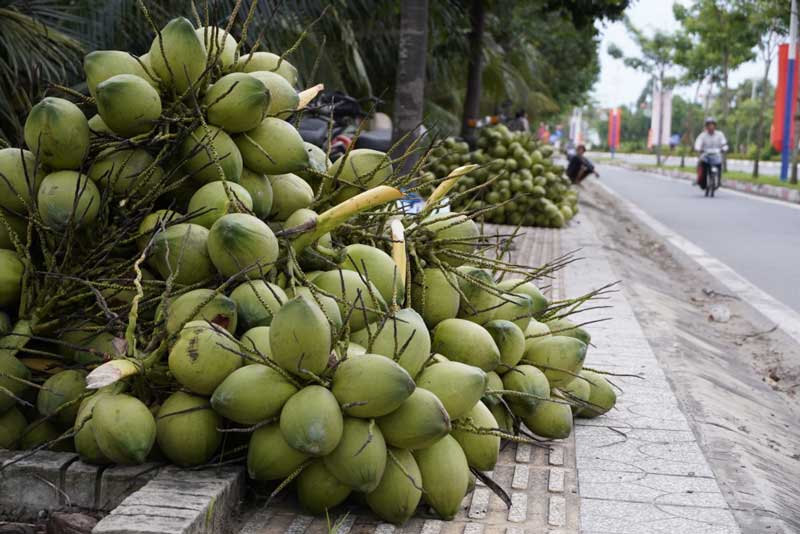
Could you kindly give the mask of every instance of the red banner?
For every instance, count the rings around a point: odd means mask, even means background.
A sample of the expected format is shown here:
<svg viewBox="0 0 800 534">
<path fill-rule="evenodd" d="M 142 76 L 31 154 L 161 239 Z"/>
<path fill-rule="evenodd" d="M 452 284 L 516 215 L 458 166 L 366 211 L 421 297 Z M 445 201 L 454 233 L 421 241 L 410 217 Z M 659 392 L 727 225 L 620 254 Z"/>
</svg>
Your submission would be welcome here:
<svg viewBox="0 0 800 534">
<path fill-rule="evenodd" d="M 781 44 L 779 48 L 778 61 L 778 82 L 775 93 L 775 105 L 771 130 L 771 142 L 776 151 L 781 151 L 783 142 L 784 134 L 783 130 L 786 107 L 786 91 L 788 72 L 788 60 L 789 44 Z M 796 112 L 797 102 L 798 74 L 799 69 L 795 68 L 795 73 L 794 94 L 791 99 L 792 107 L 790 116 L 794 117 Z M 792 131 L 792 137 L 789 145 L 794 146 L 794 136 Z"/>
<path fill-rule="evenodd" d="M 620 141 L 621 125 L 622 114 L 620 108 L 613 108 L 609 110 L 608 131 L 608 145 L 610 149 L 615 149 L 619 148 Z"/>
</svg>

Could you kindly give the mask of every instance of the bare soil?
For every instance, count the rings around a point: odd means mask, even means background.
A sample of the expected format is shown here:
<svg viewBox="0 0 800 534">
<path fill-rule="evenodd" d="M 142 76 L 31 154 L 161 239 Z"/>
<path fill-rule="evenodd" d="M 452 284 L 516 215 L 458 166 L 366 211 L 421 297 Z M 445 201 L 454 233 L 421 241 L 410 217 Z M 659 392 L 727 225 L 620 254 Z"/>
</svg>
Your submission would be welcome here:
<svg viewBox="0 0 800 534">
<path fill-rule="evenodd" d="M 640 224 L 610 195 L 590 182 L 582 193 L 580 207 L 593 221 L 648 339 L 668 377 L 743 532 L 792 534 L 800 531 L 800 347 L 738 296 L 729 294 L 718 281 L 697 264 Z M 711 306 L 726 306 L 731 318 L 725 323 L 710 319 Z"/>
</svg>

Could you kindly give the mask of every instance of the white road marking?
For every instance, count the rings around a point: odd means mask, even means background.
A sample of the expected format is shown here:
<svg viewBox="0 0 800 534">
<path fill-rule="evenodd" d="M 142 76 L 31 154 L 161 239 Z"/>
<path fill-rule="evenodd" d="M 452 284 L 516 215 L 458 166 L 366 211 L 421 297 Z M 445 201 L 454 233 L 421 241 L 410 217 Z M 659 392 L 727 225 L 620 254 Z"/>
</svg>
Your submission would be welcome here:
<svg viewBox="0 0 800 534">
<path fill-rule="evenodd" d="M 641 222 L 699 264 L 710 274 L 733 293 L 738 295 L 800 344 L 800 315 L 789 307 L 772 297 L 739 274 L 726 264 L 710 255 L 697 245 L 673 231 L 602 182 L 596 180 L 595 183 L 613 196 Z M 766 199 L 784 206 L 788 205 L 796 209 L 800 207 L 783 202 Z M 751 199 L 766 200 L 749 195 L 744 195 Z"/>
</svg>

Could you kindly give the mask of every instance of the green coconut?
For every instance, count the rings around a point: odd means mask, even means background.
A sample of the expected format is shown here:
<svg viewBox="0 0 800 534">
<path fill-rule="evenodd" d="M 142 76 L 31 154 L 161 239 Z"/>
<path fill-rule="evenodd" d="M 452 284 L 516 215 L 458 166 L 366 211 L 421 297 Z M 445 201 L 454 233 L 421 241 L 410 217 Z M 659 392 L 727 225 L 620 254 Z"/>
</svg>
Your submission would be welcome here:
<svg viewBox="0 0 800 534">
<path fill-rule="evenodd" d="M 33 153 L 27 150 L 14 148 L 2 148 L 0 152 L 0 208 L 13 211 L 21 214 L 26 212 L 26 206 L 31 206 L 32 199 L 36 194 L 40 186 L 44 174 L 41 169 L 36 167 L 36 159 Z M 4 225 L 0 222 L 0 231 L 2 233 Z"/>
<path fill-rule="evenodd" d="M 588 346 L 591 342 L 591 334 L 583 328 L 576 325 L 567 319 L 555 319 L 545 322 L 554 335 L 572 337 L 581 341 Z"/>
<path fill-rule="evenodd" d="M 270 327 L 265 327 L 255 327 L 248 330 L 242 335 L 240 340 L 242 345 L 250 352 L 246 353 L 245 365 L 254 365 L 272 358 L 272 352 L 269 343 L 269 337 Z"/>
<path fill-rule="evenodd" d="M 194 321 L 189 323 L 181 330 L 175 343 L 170 350 L 168 359 L 169 369 L 176 380 L 183 386 L 192 392 L 202 395 L 210 395 L 225 378 L 242 365 L 242 360 L 236 340 L 220 328 L 216 328 L 203 321 Z"/>
<path fill-rule="evenodd" d="M 517 365 L 523 356 L 525 348 L 525 336 L 522 330 L 513 322 L 506 320 L 494 320 L 485 324 L 484 328 L 489 332 L 500 352 L 500 368 L 505 372 Z"/>
<path fill-rule="evenodd" d="M 478 402 L 467 414 L 455 423 L 451 435 L 460 445 L 467 459 L 469 466 L 480 471 L 490 471 L 494 469 L 499 455 L 501 441 L 499 436 L 488 434 L 489 431 L 495 431 L 498 427 L 498 422 L 483 402 Z"/>
<path fill-rule="evenodd" d="M 439 363 L 428 367 L 417 377 L 417 386 L 433 392 L 440 400 L 446 409 L 451 420 L 456 420 L 469 412 L 485 393 L 486 389 L 486 374 L 477 367 L 452 361 Z"/>
<path fill-rule="evenodd" d="M 210 231 L 200 225 L 183 223 L 170 226 L 154 235 L 148 259 L 149 263 L 159 274 L 164 279 L 172 277 L 174 283 L 181 285 L 191 285 L 208 279 L 215 274 L 215 269 L 207 250 L 207 243 Z"/>
<path fill-rule="evenodd" d="M 591 394 L 591 386 L 588 380 L 584 379 L 579 372 L 579 376 L 574 378 L 574 379 L 560 388 L 565 397 L 571 400 L 577 401 L 577 403 L 571 406 L 573 415 L 578 416 L 584 408 L 584 405 L 579 403 L 581 402 L 585 403 L 589 401 Z"/>
<path fill-rule="evenodd" d="M 159 33 L 153 40 L 148 53 L 149 62 L 156 74 L 166 86 L 173 88 L 179 94 L 186 93 L 188 89 L 198 83 L 206 68 L 207 52 L 202 38 L 198 36 L 192 23 L 186 18 L 180 17 L 171 20 Z"/>
<path fill-rule="evenodd" d="M 571 381 L 581 369 L 585 358 L 587 348 L 586 344 L 576 338 L 554 335 L 542 339 L 525 352 L 524 359 L 534 365 L 541 368 L 547 377 L 551 387 L 559 387 Z"/>
<path fill-rule="evenodd" d="M 45 381 L 37 396 L 36 403 L 37 410 L 42 416 L 51 417 L 53 422 L 63 428 L 71 427 L 74 423 L 80 404 L 79 398 L 86 392 L 86 372 L 81 370 L 64 370 L 52 376 Z"/>
<path fill-rule="evenodd" d="M 343 325 L 342 317 L 336 300 L 323 294 L 318 291 L 314 294 L 308 287 L 300 286 L 296 286 L 293 288 L 287 288 L 287 297 L 290 298 L 304 296 L 317 304 L 322 310 L 329 322 L 336 330 L 341 329 Z M 314 281 L 308 272 L 306 275 L 309 281 Z"/>
<path fill-rule="evenodd" d="M 60 339 L 69 345 L 61 347 L 60 351 L 64 354 L 66 360 L 74 362 L 80 365 L 98 364 L 107 359 L 112 359 L 118 357 L 119 353 L 115 343 L 116 337 L 110 332 L 103 330 L 104 326 L 90 323 L 65 328 L 60 333 Z"/>
<path fill-rule="evenodd" d="M 218 271 L 227 277 L 239 275 L 249 278 L 260 278 L 274 267 L 275 262 L 278 258 L 278 241 L 269 226 L 255 216 L 243 213 L 234 213 L 224 215 L 215 222 L 209 231 L 208 244 L 208 252 L 211 259 Z"/>
<path fill-rule="evenodd" d="M 13 323 L 12 325 L 11 319 L 7 313 L 3 311 L 0 311 L 0 336 L 4 336 L 12 331 Z"/>
<path fill-rule="evenodd" d="M 525 353 L 532 351 L 534 346 L 540 342 L 552 336 L 549 327 L 544 323 L 542 323 L 534 319 L 531 319 L 528 324 L 524 332 L 525 336 Z"/>
<path fill-rule="evenodd" d="M 212 60 L 216 58 L 224 70 L 230 69 L 236 63 L 236 51 L 238 44 L 235 38 L 223 28 L 206 26 L 198 28 L 194 31 L 203 43 L 207 51 L 208 55 Z"/>
<path fill-rule="evenodd" d="M 446 319 L 438 324 L 433 332 L 432 348 L 434 352 L 439 353 L 452 360 L 476 366 L 485 371 L 493 371 L 500 363 L 500 352 L 491 335 L 485 328 L 473 322 L 462 319 Z"/>
<path fill-rule="evenodd" d="M 432 233 L 435 241 L 434 248 L 438 259 L 452 266 L 457 267 L 465 263 L 465 259 L 454 255 L 472 254 L 477 246 L 480 232 L 475 222 L 466 215 L 457 213 L 431 215 L 425 221 L 425 228 Z"/>
<path fill-rule="evenodd" d="M 304 142 L 304 146 L 308 155 L 308 167 L 295 173 L 308 182 L 316 192 L 322 180 L 322 175 L 327 174 L 328 170 L 332 164 L 326 152 L 312 143 Z"/>
<path fill-rule="evenodd" d="M 431 342 L 429 334 L 424 322 L 417 312 L 409 308 L 405 308 L 393 313 L 386 322 L 379 321 L 372 323 L 365 328 L 352 334 L 350 339 L 368 348 L 371 352 L 385 356 L 394 360 L 413 377 L 417 376 L 430 356 Z"/>
<path fill-rule="evenodd" d="M 56 170 L 79 168 L 89 149 L 89 129 L 88 122 L 82 111 L 74 104 L 62 98 L 46 97 L 31 109 L 24 126 L 24 138 L 29 149 L 36 156 L 39 163 L 49 168 Z"/>
<path fill-rule="evenodd" d="M 217 126 L 231 133 L 238 133 L 247 131 L 257 127 L 266 116 L 270 101 L 270 93 L 260 81 L 245 73 L 230 73 L 217 80 L 208 90 L 203 101 L 206 108 L 208 122 Z"/>
<path fill-rule="evenodd" d="M 302 389 L 288 400 L 281 411 L 280 420 L 280 429 L 288 444 L 293 448 L 301 452 L 312 456 L 323 457 L 331 453 L 340 442 L 343 432 L 343 417 L 337 400 L 329 390 L 321 386 L 311 385 Z"/>
<path fill-rule="evenodd" d="M 249 73 L 249 75 L 260 81 L 265 87 L 269 91 L 270 97 L 269 105 L 267 111 L 267 116 L 274 116 L 284 119 L 288 118 L 297 108 L 299 103 L 299 95 L 290 83 L 281 75 L 273 72 L 265 71 L 254 71 Z"/>
<path fill-rule="evenodd" d="M 559 402 L 543 401 L 538 404 L 531 413 L 521 417 L 523 421 L 530 431 L 539 436 L 550 439 L 565 439 L 571 434 L 573 425 L 573 416 L 569 405 Z"/>
<path fill-rule="evenodd" d="M 351 416 L 363 418 L 379 417 L 390 413 L 398 408 L 411 394 L 415 388 L 414 380 L 401 366 L 387 357 L 371 354 L 364 354 L 345 359 L 336 368 L 332 384 L 332 392 L 341 406 L 344 413 Z"/>
<path fill-rule="evenodd" d="M 0 249 L 0 307 L 11 309 L 15 309 L 19 303 L 22 287 L 22 281 L 25 269 L 24 265 L 20 257 L 15 251 L 4 249 Z"/>
<path fill-rule="evenodd" d="M 231 293 L 230 297 L 237 305 L 240 329 L 247 330 L 257 326 L 269 326 L 275 314 L 288 299 L 286 293 L 278 285 L 259 280 L 249 280 L 237 286 Z"/>
<path fill-rule="evenodd" d="M 255 128 L 237 136 L 235 140 L 247 167 L 256 172 L 273 175 L 298 172 L 308 166 L 308 155 L 299 132 L 289 123 L 276 117 L 267 117 Z"/>
<path fill-rule="evenodd" d="M 95 436 L 94 429 L 94 424 L 93 411 L 99 400 L 110 397 L 110 394 L 105 392 L 98 392 L 89 397 L 84 399 L 81 404 L 77 415 L 74 427 L 75 434 L 74 441 L 76 450 L 84 462 L 101 465 L 111 463 L 111 460 L 104 455 L 100 449 Z"/>
<path fill-rule="evenodd" d="M 201 288 L 187 292 L 170 301 L 166 310 L 166 332 L 171 336 L 177 334 L 189 321 L 208 321 L 223 328 L 232 333 L 236 331 L 238 320 L 238 311 L 237 304 L 234 300 L 216 292 L 214 290 Z"/>
<path fill-rule="evenodd" d="M 159 448 L 170 461 L 180 466 L 187 467 L 205 464 L 212 458 L 222 441 L 222 434 L 218 429 L 222 424 L 222 418 L 209 407 L 208 399 L 178 391 L 168 397 L 161 406 L 156 417 L 157 441 Z"/>
<path fill-rule="evenodd" d="M 4 249 L 15 250 L 15 238 L 21 245 L 25 246 L 26 242 L 26 237 L 28 224 L 25 219 L 15 216 L 0 207 L 0 249 Z"/>
<path fill-rule="evenodd" d="M 610 384 L 601 374 L 588 370 L 581 370 L 579 376 L 589 382 L 590 386 L 590 391 L 588 401 L 591 405 L 583 408 L 580 413 L 581 417 L 592 418 L 605 414 L 615 406 L 616 402 L 616 393 Z"/>
<path fill-rule="evenodd" d="M 271 213 L 273 202 L 273 194 L 271 182 L 266 175 L 254 172 L 244 167 L 239 182 L 239 183 L 250 195 L 252 202 L 252 210 L 255 215 L 261 219 L 267 219 Z"/>
<path fill-rule="evenodd" d="M 364 191 L 385 183 L 391 178 L 393 171 L 391 159 L 386 153 L 370 149 L 354 149 L 344 156 L 335 161 L 327 173 L 336 178 L 337 182 L 345 187 L 336 195 L 336 202 L 340 203 Z"/>
<path fill-rule="evenodd" d="M 205 126 L 201 125 L 186 137 L 181 146 L 181 156 L 185 158 L 184 165 L 186 172 L 196 180 L 204 183 L 218 181 L 223 179 L 234 182 L 238 182 L 243 171 L 243 162 L 242 155 L 233 140 L 224 130 L 212 125 Z"/>
<path fill-rule="evenodd" d="M 250 73 L 260 71 L 270 71 L 280 75 L 293 87 L 297 85 L 298 79 L 298 73 L 296 68 L 289 62 L 277 55 L 269 52 L 253 52 L 253 53 L 241 56 L 237 64 L 239 70 Z"/>
<path fill-rule="evenodd" d="M 458 268 L 458 284 L 461 291 L 458 317 L 480 324 L 484 324 L 494 318 L 497 308 L 502 302 L 501 298 L 495 293 L 496 287 L 490 273 L 483 269 L 465 265 Z"/>
<path fill-rule="evenodd" d="M 68 452 L 73 450 L 73 439 L 56 440 L 63 434 L 55 425 L 45 420 L 39 420 L 31 423 L 25 428 L 19 441 L 19 448 L 23 450 L 30 450 L 47 444 L 56 441 L 45 448 L 48 450 L 59 452 Z"/>
<path fill-rule="evenodd" d="M 330 325 L 325 315 L 315 302 L 304 296 L 300 296 L 290 300 L 283 305 L 272 318 L 269 343 L 274 360 L 285 370 L 301 376 L 311 373 L 318 376 L 327 368 L 331 350 L 332 336 Z"/>
<path fill-rule="evenodd" d="M 140 62 L 134 56 L 127 52 L 114 50 L 99 50 L 88 53 L 84 58 L 83 62 L 87 86 L 91 96 L 96 97 L 96 89 L 99 84 L 117 75 L 134 75 L 144 80 L 152 86 L 157 87 L 156 83 L 148 74 Z"/>
<path fill-rule="evenodd" d="M 162 221 L 166 227 L 171 222 L 183 216 L 179 213 L 171 210 L 164 209 L 154 211 L 143 218 L 138 229 L 137 247 L 141 252 L 146 247 L 156 230 L 160 228 Z"/>
<path fill-rule="evenodd" d="M 373 282 L 386 302 L 396 301 L 401 305 L 404 301 L 405 286 L 402 277 L 404 273 L 400 273 L 394 260 L 385 252 L 377 248 L 362 244 L 354 244 L 346 246 L 341 253 L 342 260 L 340 266 L 341 268 L 358 272 Z"/>
<path fill-rule="evenodd" d="M 498 428 L 508 433 L 514 433 L 514 420 L 513 415 L 502 403 L 498 403 L 490 407 L 490 410 L 498 424 Z"/>
<path fill-rule="evenodd" d="M 61 231 L 71 224 L 76 227 L 91 225 L 97 218 L 101 205 L 101 194 L 94 182 L 84 175 L 74 171 L 65 170 L 52 173 L 45 176 L 38 191 L 37 197 L 39 213 L 46 225 Z"/>
<path fill-rule="evenodd" d="M 421 315 L 428 326 L 432 328 L 439 324 L 442 320 L 455 318 L 459 310 L 460 296 L 457 288 L 458 282 L 455 275 L 437 268 L 428 268 L 423 270 L 422 274 L 412 279 L 412 305 Z"/>
<path fill-rule="evenodd" d="M 296 485 L 298 501 L 309 512 L 316 515 L 324 513 L 345 501 L 351 492 L 351 488 L 341 482 L 331 474 L 330 470 L 322 460 L 314 460 L 298 476 Z"/>
<path fill-rule="evenodd" d="M 136 398 L 129 395 L 119 394 L 101 398 L 102 402 L 97 402 L 92 411 L 92 427 L 97 444 L 102 454 L 114 463 L 125 465 L 134 465 L 143 463 L 148 457 L 156 438 L 156 424 L 153 415 L 146 405 Z"/>
<path fill-rule="evenodd" d="M 541 399 L 549 398 L 550 385 L 544 373 L 536 367 L 529 365 L 518 365 L 502 376 L 504 389 L 521 393 L 527 396 L 506 395 L 505 399 L 510 408 L 515 415 L 522 417 L 530 413 L 539 404 Z"/>
<path fill-rule="evenodd" d="M 237 183 L 216 181 L 205 184 L 194 193 L 189 201 L 188 208 L 189 213 L 200 213 L 191 218 L 191 222 L 209 228 L 222 216 L 232 212 L 241 211 L 241 206 L 251 211 L 253 207 L 252 197 L 246 189 Z"/>
<path fill-rule="evenodd" d="M 17 408 L 13 407 L 1 413 L 0 414 L 0 449 L 15 449 L 27 425 L 27 421 L 21 412 Z"/>
<path fill-rule="evenodd" d="M 373 491 L 379 484 L 385 470 L 387 458 L 387 449 L 382 433 L 374 422 L 361 419 L 346 417 L 344 421 L 342 438 L 336 448 L 328 455 L 323 460 L 326 467 L 333 476 L 343 484 L 356 491 L 363 492 Z"/>
<path fill-rule="evenodd" d="M 124 137 L 132 137 L 146 133 L 152 129 L 161 115 L 162 107 L 160 96 L 150 83 L 138 76 L 129 74 L 121 74 L 110 77 L 96 86 L 96 101 L 98 112 L 106 125 L 114 132 Z"/>
<path fill-rule="evenodd" d="M 110 135 L 114 133 L 109 128 L 102 119 L 99 114 L 96 114 L 88 120 L 88 124 L 90 132 L 90 138 L 93 139 L 100 136 L 100 134 Z"/>
<path fill-rule="evenodd" d="M 532 299 L 534 317 L 539 315 L 549 307 L 549 302 L 534 283 L 530 282 L 524 282 L 520 280 L 505 280 L 497 284 L 499 289 L 512 293 L 516 293 L 528 295 Z"/>
<path fill-rule="evenodd" d="M 314 197 L 314 193 L 311 187 L 301 178 L 294 174 L 288 173 L 269 176 L 273 194 L 272 218 L 281 221 L 285 220 L 293 213 L 302 208 L 307 208 L 312 204 Z"/>
<path fill-rule="evenodd" d="M 134 194 L 138 196 L 143 196 L 149 193 L 160 184 L 164 175 L 163 170 L 158 166 L 154 165 L 154 158 L 143 149 L 130 149 L 118 150 L 111 148 L 98 155 L 93 162 L 88 172 L 88 176 L 102 188 L 111 190 L 115 196 L 124 197 Z"/>
<path fill-rule="evenodd" d="M 16 404 L 16 400 L 14 397 L 20 398 L 30 387 L 25 382 L 29 381 L 31 377 L 30 370 L 24 365 L 14 356 L 10 354 L 5 350 L 0 350 L 0 412 L 4 412 Z M 0 339 L 0 346 L 6 347 L 11 345 L 10 336 L 5 336 Z M 4 271 L 0 269 L 0 277 Z"/>
<path fill-rule="evenodd" d="M 522 293 L 506 293 L 501 296 L 501 305 L 495 309 L 494 319 L 510 321 L 518 326 L 523 333 L 529 322 L 533 317 L 534 313 L 534 306 L 533 301 L 530 296 Z"/>
<path fill-rule="evenodd" d="M 425 501 L 432 506 L 439 516 L 445 520 L 452 520 L 460 509 L 462 501 L 466 494 L 468 488 L 470 471 L 466 456 L 457 441 L 452 436 L 446 436 L 430 446 L 424 449 L 414 451 L 414 456 L 420 470 Z"/>
<path fill-rule="evenodd" d="M 497 372 L 486 372 L 486 391 L 498 391 L 504 389 L 502 379 Z M 500 403 L 500 398 L 496 395 L 485 394 L 481 399 L 483 403 L 490 407 Z"/>
<path fill-rule="evenodd" d="M 315 278 L 313 283 L 320 289 L 335 298 L 342 317 L 349 317 L 348 324 L 352 332 L 363 329 L 367 324 L 377 320 L 380 312 L 386 309 L 386 305 L 380 293 L 371 281 L 365 281 L 358 273 L 347 270 L 333 270 L 322 273 Z"/>
<path fill-rule="evenodd" d="M 398 409 L 391 413 L 376 420 L 387 444 L 403 449 L 419 449 L 427 447 L 434 443 L 450 432 L 451 428 L 451 421 L 443 404 L 435 394 L 430 391 L 418 387 Z"/>
<path fill-rule="evenodd" d="M 309 456 L 289 446 L 277 422 L 260 428 L 253 433 L 250 440 L 248 449 L 247 466 L 249 477 L 256 480 L 264 481 L 284 479 L 293 473 L 307 460 Z"/>
<path fill-rule="evenodd" d="M 283 375 L 271 367 L 260 364 L 253 364 L 238 369 L 229 375 L 215 390 L 211 398 L 211 405 L 217 413 L 237 423 L 245 425 L 254 425 L 278 415 L 287 400 L 297 392 L 298 388 L 287 380 Z"/>
<path fill-rule="evenodd" d="M 407 450 L 390 448 L 383 476 L 377 487 L 366 495 L 366 501 L 371 510 L 383 520 L 399 525 L 403 524 L 414 515 L 422 495 L 422 475 L 412 453 Z"/>
</svg>

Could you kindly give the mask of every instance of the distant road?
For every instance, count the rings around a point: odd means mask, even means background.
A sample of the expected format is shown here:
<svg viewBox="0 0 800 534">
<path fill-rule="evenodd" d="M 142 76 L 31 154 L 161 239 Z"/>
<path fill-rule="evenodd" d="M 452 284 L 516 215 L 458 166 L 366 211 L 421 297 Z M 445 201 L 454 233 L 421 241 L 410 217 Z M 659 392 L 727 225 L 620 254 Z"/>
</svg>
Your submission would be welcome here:
<svg viewBox="0 0 800 534">
<path fill-rule="evenodd" d="M 725 263 L 758 287 L 796 311 L 800 311 L 800 270 L 797 265 L 800 254 L 800 206 L 792 204 L 734 192 L 724 189 L 719 191 L 714 199 L 705 198 L 699 188 L 692 187 L 690 182 L 662 177 L 649 173 L 624 169 L 600 164 L 601 181 L 675 232 L 704 249 L 708 253 Z"/>
<path fill-rule="evenodd" d="M 626 162 L 642 164 L 656 164 L 656 156 L 649 154 L 624 154 L 616 153 L 615 158 Z M 780 173 L 780 162 L 774 161 L 763 161 L 759 163 L 759 173 L 768 176 L 778 176 Z M 745 172 L 752 172 L 753 160 L 728 159 L 728 169 Z M 680 155 L 673 154 L 667 156 L 663 163 L 666 165 L 680 165 Z M 589 158 L 609 158 L 612 156 L 607 152 L 587 152 Z M 686 156 L 687 171 L 691 171 L 691 169 L 696 163 L 696 156 Z"/>
</svg>

